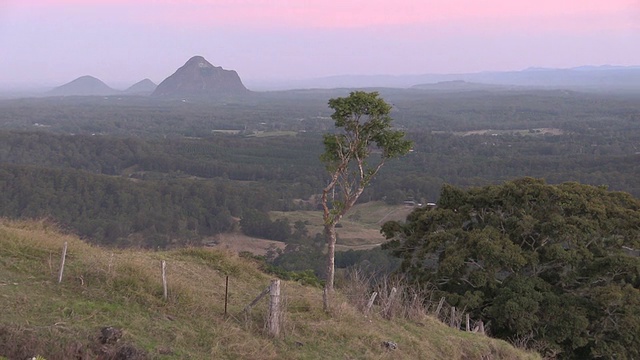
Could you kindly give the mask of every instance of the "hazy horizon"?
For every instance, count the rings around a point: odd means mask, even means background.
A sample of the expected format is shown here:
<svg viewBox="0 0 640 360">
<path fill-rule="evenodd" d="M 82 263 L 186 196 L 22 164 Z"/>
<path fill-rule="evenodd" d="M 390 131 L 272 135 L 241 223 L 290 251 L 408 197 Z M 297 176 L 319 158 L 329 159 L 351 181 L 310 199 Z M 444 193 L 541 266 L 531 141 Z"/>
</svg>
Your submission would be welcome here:
<svg viewBox="0 0 640 360">
<path fill-rule="evenodd" d="M 404 75 L 469 73 L 485 71 L 520 71 L 531 67 L 566 68 L 588 65 L 640 66 L 640 37 L 640 0 L 567 0 L 560 3 L 554 0 L 525 1 L 487 0 L 481 3 L 473 0 L 319 1 L 301 3 L 291 0 L 182 0 L 141 0 L 134 3 L 124 0 L 5 0 L 0 6 L 0 48 L 7 49 L 0 58 L 0 87 L 58 86 L 85 75 L 91 75 L 116 88 L 130 85 L 147 77 L 158 84 L 194 55 L 201 55 L 216 66 L 236 71 L 246 83 L 311 79 L 343 75 Z"/>
</svg>

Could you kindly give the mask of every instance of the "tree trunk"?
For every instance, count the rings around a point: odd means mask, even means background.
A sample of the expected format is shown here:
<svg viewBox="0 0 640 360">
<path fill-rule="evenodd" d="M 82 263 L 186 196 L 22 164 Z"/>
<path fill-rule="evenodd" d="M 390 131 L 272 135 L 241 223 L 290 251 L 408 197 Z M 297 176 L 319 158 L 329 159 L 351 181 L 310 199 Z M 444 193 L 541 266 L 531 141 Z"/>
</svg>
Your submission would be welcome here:
<svg viewBox="0 0 640 360">
<path fill-rule="evenodd" d="M 327 256 L 326 279 L 325 288 L 331 293 L 334 289 L 335 265 L 335 254 L 336 234 L 335 223 L 329 223 L 324 225 L 325 239 L 327 243 Z"/>
</svg>

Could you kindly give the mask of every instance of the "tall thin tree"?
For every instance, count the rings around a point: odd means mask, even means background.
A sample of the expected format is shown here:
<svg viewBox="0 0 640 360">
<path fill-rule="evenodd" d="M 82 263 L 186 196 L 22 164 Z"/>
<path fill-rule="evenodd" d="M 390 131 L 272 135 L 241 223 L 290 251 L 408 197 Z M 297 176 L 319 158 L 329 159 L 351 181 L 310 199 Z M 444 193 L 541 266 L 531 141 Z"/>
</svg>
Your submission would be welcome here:
<svg viewBox="0 0 640 360">
<path fill-rule="evenodd" d="M 322 192 L 324 234 L 327 245 L 327 259 L 325 292 L 332 292 L 334 287 L 335 263 L 336 226 L 342 218 L 354 205 L 364 190 L 388 159 L 394 158 L 408 153 L 413 143 L 405 138 L 404 132 L 392 129 L 391 106 L 382 99 L 377 92 L 354 91 L 347 97 L 330 99 L 328 104 L 334 111 L 332 118 L 335 122 L 336 132 L 323 135 L 325 151 L 321 157 L 330 176 L 330 180 Z M 325 309 L 329 300 L 325 300 Z"/>
</svg>

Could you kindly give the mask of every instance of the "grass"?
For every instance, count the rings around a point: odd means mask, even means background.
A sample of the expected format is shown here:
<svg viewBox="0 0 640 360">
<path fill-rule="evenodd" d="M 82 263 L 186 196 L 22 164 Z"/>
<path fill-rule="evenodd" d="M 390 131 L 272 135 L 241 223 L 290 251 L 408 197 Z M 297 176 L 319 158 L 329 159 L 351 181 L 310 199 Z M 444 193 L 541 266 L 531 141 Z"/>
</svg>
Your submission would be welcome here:
<svg viewBox="0 0 640 360">
<path fill-rule="evenodd" d="M 536 359 L 540 357 L 516 349 L 504 342 L 475 334 L 465 333 L 445 326 L 435 319 L 427 316 L 416 320 L 401 318 L 387 320 L 376 314 L 365 316 L 341 290 L 337 291 L 329 313 L 323 312 L 321 289 L 283 281 L 282 290 L 285 311 L 281 336 L 273 339 L 264 331 L 268 303 L 264 298 L 249 314 L 241 312 L 270 282 L 271 278 L 258 270 L 257 263 L 227 252 L 213 249 L 191 248 L 162 252 L 106 249 L 91 246 L 73 236 L 62 234 L 46 221 L 18 222 L 0 219 L 0 355 L 10 359 L 41 355 L 48 359 L 70 359 L 116 358 L 115 351 L 135 353 L 142 359 L 451 359 Z M 98 341 L 100 329 L 110 325 L 123 330 L 123 337 L 108 357 Z M 60 255 L 64 242 L 68 243 L 68 254 L 62 283 L 57 283 Z M 168 300 L 164 301 L 160 267 L 161 260 L 167 261 Z M 224 315 L 225 276 L 229 276 L 228 316 Z M 384 341 L 397 342 L 398 350 L 389 350 L 382 346 Z"/>
<path fill-rule="evenodd" d="M 256 131 L 256 132 L 249 136 L 260 137 L 266 137 L 285 136 L 296 136 L 298 133 L 295 131 Z"/>
</svg>

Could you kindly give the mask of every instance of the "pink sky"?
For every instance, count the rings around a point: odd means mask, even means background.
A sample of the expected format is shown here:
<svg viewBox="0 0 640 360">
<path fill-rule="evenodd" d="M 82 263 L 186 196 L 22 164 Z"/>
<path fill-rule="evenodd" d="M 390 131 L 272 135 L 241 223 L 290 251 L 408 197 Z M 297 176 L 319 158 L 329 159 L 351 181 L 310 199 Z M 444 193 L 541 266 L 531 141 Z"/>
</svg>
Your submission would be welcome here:
<svg viewBox="0 0 640 360">
<path fill-rule="evenodd" d="M 216 65 L 237 70 L 244 79 L 306 78 L 342 74 L 406 74 L 468 72 L 488 70 L 517 70 L 532 66 L 557 67 L 610 64 L 640 66 L 640 0 L 336 0 L 313 1 L 287 0 L 0 0 L 0 48 L 4 50 L 0 60 L 0 85 L 10 83 L 65 82 L 82 75 L 91 74 L 109 82 L 126 83 L 148 77 L 159 83 L 192 55 L 200 54 Z"/>
</svg>

